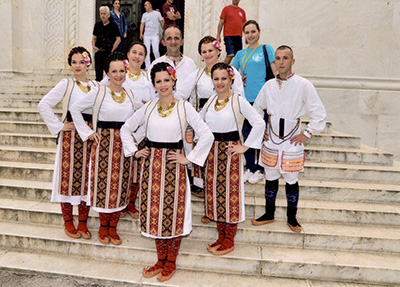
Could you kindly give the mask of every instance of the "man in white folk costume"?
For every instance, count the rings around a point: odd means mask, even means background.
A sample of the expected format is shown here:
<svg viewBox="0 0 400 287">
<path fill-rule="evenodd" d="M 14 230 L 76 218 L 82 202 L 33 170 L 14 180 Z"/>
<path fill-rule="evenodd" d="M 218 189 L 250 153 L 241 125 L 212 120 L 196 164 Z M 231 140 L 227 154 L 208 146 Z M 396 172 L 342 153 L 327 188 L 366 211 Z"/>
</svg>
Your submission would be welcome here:
<svg viewBox="0 0 400 287">
<path fill-rule="evenodd" d="M 149 69 L 149 74 L 151 74 L 151 71 L 154 65 L 161 62 L 165 62 L 171 65 L 176 71 L 177 78 L 175 90 L 179 88 L 180 83 L 184 81 L 187 76 L 197 69 L 196 65 L 192 59 L 184 55 L 179 51 L 184 42 L 182 32 L 178 26 L 171 25 L 164 29 L 162 40 L 162 44 L 165 46 L 167 50 L 166 54 L 153 61 Z"/>
<path fill-rule="evenodd" d="M 265 212 L 261 217 L 252 220 L 253 225 L 262 225 L 274 222 L 275 204 L 280 175 L 284 178 L 286 185 L 287 209 L 287 222 L 292 231 L 299 232 L 303 229 L 296 218 L 299 195 L 298 174 L 304 170 L 304 148 L 303 143 L 310 138 L 313 134 L 321 132 L 325 127 L 326 121 L 326 111 L 312 83 L 292 72 L 292 67 L 295 62 L 293 51 L 289 46 L 283 45 L 276 49 L 275 62 L 279 72 L 277 77 L 268 81 L 260 91 L 254 103 L 254 108 L 261 114 L 268 112 L 268 121 L 263 143 L 260 163 L 265 169 L 266 180 L 265 189 L 265 197 L 266 201 Z M 309 123 L 306 129 L 301 133 L 301 119 L 304 115 L 309 117 Z"/>
</svg>

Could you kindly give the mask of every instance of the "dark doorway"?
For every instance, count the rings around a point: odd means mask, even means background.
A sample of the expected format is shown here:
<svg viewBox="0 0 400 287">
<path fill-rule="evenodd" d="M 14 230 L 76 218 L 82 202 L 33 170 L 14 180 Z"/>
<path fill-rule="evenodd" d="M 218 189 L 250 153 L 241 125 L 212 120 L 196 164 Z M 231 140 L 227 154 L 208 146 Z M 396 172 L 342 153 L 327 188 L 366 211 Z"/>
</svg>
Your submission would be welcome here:
<svg viewBox="0 0 400 287">
<path fill-rule="evenodd" d="M 127 37 L 126 46 L 127 46 L 133 41 L 139 40 L 140 27 L 141 17 L 145 11 L 143 5 L 146 0 L 121 0 L 121 10 L 124 14 L 127 20 L 128 26 L 128 33 Z M 181 13 L 182 18 L 176 22 L 183 32 L 184 30 L 184 9 L 185 7 L 184 0 L 174 0 L 173 3 Z M 99 14 L 99 6 L 108 6 L 112 11 L 113 7 L 112 4 L 112 0 L 96 0 L 96 22 L 100 21 Z M 163 4 L 165 4 L 167 0 L 150 0 L 152 3 L 154 9 L 159 9 L 161 14 Z M 161 56 L 163 53 L 165 50 L 160 50 Z"/>
<path fill-rule="evenodd" d="M 139 31 L 141 16 L 144 12 L 144 8 L 143 7 L 142 2 L 145 2 L 141 0 L 121 0 L 121 10 L 124 14 L 126 18 L 128 26 L 128 30 L 127 37 L 124 47 L 125 48 L 133 41 L 139 40 L 139 35 L 140 29 Z M 112 11 L 113 7 L 112 4 L 112 0 L 96 0 L 96 22 L 100 21 L 99 10 L 100 6 L 108 6 Z"/>
</svg>

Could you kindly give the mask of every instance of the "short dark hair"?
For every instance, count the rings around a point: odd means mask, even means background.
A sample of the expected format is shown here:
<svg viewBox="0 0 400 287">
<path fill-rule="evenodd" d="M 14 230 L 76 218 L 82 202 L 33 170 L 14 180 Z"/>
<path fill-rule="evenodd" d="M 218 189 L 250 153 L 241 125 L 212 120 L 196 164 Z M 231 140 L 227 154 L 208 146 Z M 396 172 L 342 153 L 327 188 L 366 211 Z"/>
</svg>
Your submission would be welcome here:
<svg viewBox="0 0 400 287">
<path fill-rule="evenodd" d="M 165 71 L 169 73 L 168 68 L 169 67 L 175 70 L 169 63 L 165 62 L 161 62 L 157 63 L 152 67 L 150 75 L 153 86 L 155 86 L 155 79 L 156 73 L 160 72 Z"/>
<path fill-rule="evenodd" d="M 214 71 L 219 70 L 224 70 L 228 72 L 229 75 L 228 69 L 231 69 L 233 73 L 233 69 L 232 66 L 223 62 L 219 62 L 215 64 L 214 64 L 212 68 L 211 69 L 211 78 L 213 78 L 213 75 Z M 234 79 L 232 79 L 232 84 L 234 83 Z"/>
<path fill-rule="evenodd" d="M 286 45 L 280 45 L 276 50 L 276 51 L 281 50 L 289 49 L 291 51 L 292 57 L 294 57 L 294 53 L 292 48 L 290 46 Z"/>
<path fill-rule="evenodd" d="M 206 36 L 204 37 L 199 41 L 198 48 L 198 52 L 201 56 L 201 47 L 203 44 L 207 44 L 212 43 L 217 39 L 211 36 Z"/>
<path fill-rule="evenodd" d="M 76 54 L 84 54 L 82 53 L 87 52 L 89 56 L 91 64 L 92 62 L 92 60 L 90 52 L 85 48 L 81 46 L 77 46 L 77 47 L 72 48 L 69 53 L 67 60 L 68 61 L 68 65 L 71 66 L 72 58 L 73 55 Z"/>
<path fill-rule="evenodd" d="M 119 1 L 121 5 L 121 0 L 113 0 L 112 3 L 113 4 L 117 1 Z"/>
<path fill-rule="evenodd" d="M 163 41 L 165 37 L 165 33 L 167 29 L 168 30 L 170 28 L 175 28 L 179 30 L 181 35 L 181 39 L 183 39 L 183 34 L 180 28 L 178 27 L 180 26 L 174 25 L 170 25 L 166 27 L 163 31 L 162 36 Z"/>
<path fill-rule="evenodd" d="M 143 42 L 139 41 L 135 41 L 131 43 L 128 48 L 127 53 L 128 54 L 133 46 L 137 45 L 141 45 L 144 49 L 145 53 L 145 56 L 147 56 L 147 48 L 144 44 Z"/>
<path fill-rule="evenodd" d="M 250 20 L 246 21 L 243 25 L 243 32 L 245 28 L 245 27 L 251 24 L 255 25 L 257 30 L 260 31 L 260 28 L 258 23 L 254 20 Z"/>
<path fill-rule="evenodd" d="M 120 52 L 113 52 L 108 56 L 104 65 L 104 69 L 107 74 L 109 71 L 110 63 L 116 61 L 121 61 L 128 60 L 126 55 Z"/>
</svg>

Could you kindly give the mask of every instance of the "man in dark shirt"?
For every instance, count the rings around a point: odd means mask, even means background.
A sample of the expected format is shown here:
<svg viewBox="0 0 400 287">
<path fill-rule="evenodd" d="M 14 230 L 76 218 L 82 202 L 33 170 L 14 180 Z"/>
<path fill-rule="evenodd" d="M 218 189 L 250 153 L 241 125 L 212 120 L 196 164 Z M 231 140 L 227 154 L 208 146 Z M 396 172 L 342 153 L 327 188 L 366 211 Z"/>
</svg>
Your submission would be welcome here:
<svg viewBox="0 0 400 287">
<path fill-rule="evenodd" d="M 94 27 L 92 41 L 92 46 L 95 53 L 95 59 L 96 81 L 102 81 L 103 77 L 104 64 L 107 57 L 110 53 L 117 49 L 121 41 L 120 33 L 117 24 L 109 21 L 110 13 L 110 9 L 106 6 L 101 6 L 99 10 L 100 14 L 101 22 L 96 23 Z"/>
<path fill-rule="evenodd" d="M 175 5 L 171 4 L 173 3 L 173 0 L 166 0 L 166 3 L 163 5 L 162 10 L 162 14 L 164 18 L 164 29 L 169 26 L 174 25 L 176 25 L 176 20 L 182 19 L 181 18 L 180 12 L 177 9 Z"/>
</svg>

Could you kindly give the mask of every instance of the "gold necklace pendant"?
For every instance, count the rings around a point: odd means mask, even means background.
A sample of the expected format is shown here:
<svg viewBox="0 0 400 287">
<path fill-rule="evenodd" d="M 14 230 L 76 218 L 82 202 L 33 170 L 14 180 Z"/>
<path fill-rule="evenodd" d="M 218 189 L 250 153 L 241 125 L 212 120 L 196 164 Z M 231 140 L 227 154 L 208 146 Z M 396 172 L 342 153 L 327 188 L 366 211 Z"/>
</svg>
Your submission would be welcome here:
<svg viewBox="0 0 400 287">
<path fill-rule="evenodd" d="M 76 80 L 75 81 L 75 82 L 77 85 L 81 90 L 83 92 L 87 94 L 91 89 L 90 84 L 89 86 L 89 81 L 85 82 L 87 83 L 87 86 L 83 86 L 80 81 Z"/>
<path fill-rule="evenodd" d="M 121 91 L 120 96 L 116 95 L 110 88 L 110 91 L 112 98 L 116 103 L 120 103 L 120 104 L 124 102 L 125 102 L 126 96 L 126 95 L 123 89 Z"/>
<path fill-rule="evenodd" d="M 211 77 L 211 71 L 207 68 L 205 68 L 204 71 L 207 77 L 208 76 L 210 79 Z"/>
<path fill-rule="evenodd" d="M 137 73 L 133 73 L 129 72 L 128 73 L 129 78 L 133 81 L 135 81 L 139 80 L 140 76 L 141 78 L 142 73 L 141 71 Z"/>
<path fill-rule="evenodd" d="M 158 112 L 161 117 L 166 117 L 170 115 L 171 114 L 176 103 L 177 102 L 171 102 L 166 108 L 162 108 L 159 104 L 158 108 Z"/>
<path fill-rule="evenodd" d="M 225 99 L 220 102 L 217 97 L 217 100 L 216 98 L 215 107 L 215 111 L 219 111 L 223 109 L 223 108 L 228 104 L 229 100 L 230 95 L 229 97 Z"/>
</svg>

